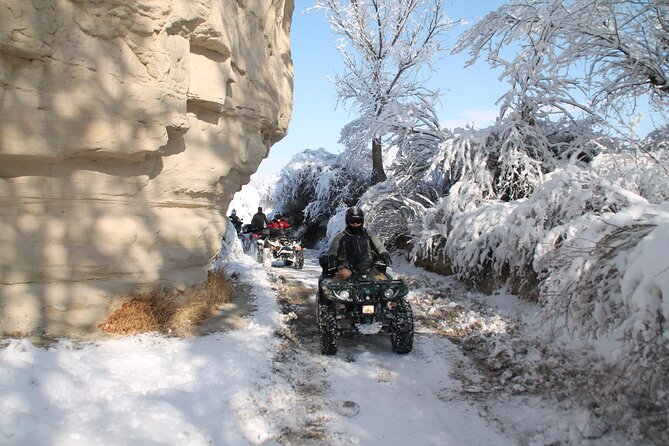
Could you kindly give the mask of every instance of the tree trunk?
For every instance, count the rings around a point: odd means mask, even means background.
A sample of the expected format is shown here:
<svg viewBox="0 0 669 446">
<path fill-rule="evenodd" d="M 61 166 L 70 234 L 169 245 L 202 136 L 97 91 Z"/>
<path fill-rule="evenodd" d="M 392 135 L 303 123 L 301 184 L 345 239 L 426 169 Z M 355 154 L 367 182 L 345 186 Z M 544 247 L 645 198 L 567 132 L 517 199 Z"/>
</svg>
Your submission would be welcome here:
<svg viewBox="0 0 669 446">
<path fill-rule="evenodd" d="M 372 186 L 387 179 L 384 169 L 383 165 L 382 146 L 380 138 L 374 138 L 372 141 L 372 171 L 371 184 Z"/>
</svg>

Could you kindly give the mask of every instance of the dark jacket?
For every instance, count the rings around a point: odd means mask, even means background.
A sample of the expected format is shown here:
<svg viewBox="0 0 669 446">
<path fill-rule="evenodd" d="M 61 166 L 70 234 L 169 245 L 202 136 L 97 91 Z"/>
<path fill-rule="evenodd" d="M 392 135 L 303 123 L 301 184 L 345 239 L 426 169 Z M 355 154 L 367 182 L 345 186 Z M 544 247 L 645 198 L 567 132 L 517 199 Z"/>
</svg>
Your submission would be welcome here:
<svg viewBox="0 0 669 446">
<path fill-rule="evenodd" d="M 251 223 L 251 229 L 265 229 L 267 225 L 268 222 L 265 214 L 260 212 L 255 214 L 252 218 Z"/>
<path fill-rule="evenodd" d="M 358 270 L 363 271 L 369 269 L 381 254 L 388 252 L 377 236 L 369 232 L 364 227 L 353 234 L 348 227 L 334 237 L 327 255 L 336 255 L 339 265 L 355 271 Z"/>
<path fill-rule="evenodd" d="M 230 219 L 231 222 L 236 229 L 237 232 L 240 232 L 242 227 L 242 221 L 236 214 L 234 215 L 230 215 L 229 219 Z"/>
</svg>

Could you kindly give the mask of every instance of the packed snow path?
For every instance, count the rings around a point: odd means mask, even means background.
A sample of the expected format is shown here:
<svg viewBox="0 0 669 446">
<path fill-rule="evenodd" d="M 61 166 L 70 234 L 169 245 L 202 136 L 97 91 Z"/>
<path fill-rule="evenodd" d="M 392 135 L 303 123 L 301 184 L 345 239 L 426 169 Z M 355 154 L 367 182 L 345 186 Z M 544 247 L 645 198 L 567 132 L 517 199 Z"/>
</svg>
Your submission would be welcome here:
<svg viewBox="0 0 669 446">
<path fill-rule="evenodd" d="M 417 335 L 413 351 L 406 356 L 393 353 L 388 336 L 365 335 L 340 338 L 340 349 L 336 356 L 321 356 L 316 321 L 316 294 L 319 269 L 311 259 L 302 271 L 289 268 L 275 268 L 270 272 L 276 279 L 278 299 L 288 322 L 284 350 L 277 357 L 277 369 L 291 382 L 304 400 L 303 406 L 312 412 L 300 431 L 286 433 L 286 440 L 295 444 L 302 444 L 310 439 L 331 444 L 371 444 L 400 445 L 415 444 L 434 445 L 517 444 L 517 440 L 500 432 L 502 428 L 483 416 L 484 409 L 459 397 L 462 383 L 452 378 L 463 359 L 457 348 L 445 337 L 425 333 Z"/>
</svg>

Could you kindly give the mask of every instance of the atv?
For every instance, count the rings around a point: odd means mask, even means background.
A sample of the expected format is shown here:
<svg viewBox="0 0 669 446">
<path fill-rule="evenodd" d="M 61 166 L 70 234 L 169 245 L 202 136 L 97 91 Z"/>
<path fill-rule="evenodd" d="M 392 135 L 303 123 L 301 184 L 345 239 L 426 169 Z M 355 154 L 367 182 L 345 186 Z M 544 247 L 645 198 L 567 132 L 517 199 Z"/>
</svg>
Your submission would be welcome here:
<svg viewBox="0 0 669 446">
<path fill-rule="evenodd" d="M 345 281 L 333 281 L 333 267 L 323 266 L 329 262 L 322 256 L 319 260 L 324 272 L 319 278 L 317 320 L 320 337 L 321 354 L 332 355 L 337 353 L 339 336 L 343 334 L 390 334 L 391 344 L 394 351 L 399 354 L 409 353 L 413 347 L 413 315 L 411 305 L 406 299 L 409 289 L 404 280 L 395 280 L 387 273 L 385 264 L 374 264 L 375 269 L 385 276 L 386 280 L 375 280 L 372 270 L 353 272 L 351 278 Z"/>
<path fill-rule="evenodd" d="M 265 239 L 264 247 L 269 250 L 273 259 L 278 260 L 282 260 L 285 266 L 292 266 L 297 269 L 302 269 L 304 264 L 304 252 L 301 245 L 301 241 L 295 238 L 289 237 L 285 230 L 270 230 L 269 237 Z"/>
<path fill-rule="evenodd" d="M 244 252 L 256 258 L 259 263 L 263 263 L 263 250 L 265 242 L 265 239 L 268 235 L 268 230 L 264 229 L 253 229 L 250 224 L 247 224 L 242 227 L 242 231 L 240 235 Z"/>
</svg>

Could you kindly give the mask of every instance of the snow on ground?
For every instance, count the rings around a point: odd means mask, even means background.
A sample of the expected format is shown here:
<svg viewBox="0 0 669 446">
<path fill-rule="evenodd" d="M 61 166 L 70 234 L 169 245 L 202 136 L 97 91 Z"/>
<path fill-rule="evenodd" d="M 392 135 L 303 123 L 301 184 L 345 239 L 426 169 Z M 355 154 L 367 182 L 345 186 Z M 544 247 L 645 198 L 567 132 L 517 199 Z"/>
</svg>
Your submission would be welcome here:
<svg viewBox="0 0 669 446">
<path fill-rule="evenodd" d="M 272 411 L 280 418 L 282 407 L 291 403 L 274 395 L 290 395 L 290 390 L 270 372 L 275 342 L 273 334 L 280 322 L 275 302 L 264 270 L 254 264 L 231 264 L 230 270 L 236 270 L 255 286 L 253 298 L 258 309 L 253 315 L 251 324 L 246 329 L 191 339 L 180 339 L 154 335 L 148 335 L 80 344 L 65 340 L 46 348 L 38 348 L 25 340 L 10 340 L 0 352 L 0 444 L 30 445 L 148 444 L 218 445 L 227 444 L 260 444 L 277 435 L 277 421 L 262 414 L 261 407 L 273 404 Z"/>
<path fill-rule="evenodd" d="M 153 334 L 92 342 L 62 341 L 40 348 L 23 339 L 4 340 L 0 346 L 0 445 L 257 445 L 284 444 L 445 445 L 580 444 L 582 440 L 589 445 L 622 444 L 610 435 L 586 441 L 581 433 L 585 415 L 579 410 L 556 409 L 537 396 L 493 394 L 486 390 L 486 376 L 480 375 L 459 347 L 446 336 L 448 330 L 466 329 L 473 324 L 494 331 L 507 329 L 521 303 L 512 296 L 504 297 L 500 316 L 478 317 L 475 311 L 445 325 L 427 323 L 441 320 L 457 304 L 446 300 L 462 291 L 455 282 L 408 267 L 397 269 L 413 283 L 410 297 L 418 320 L 414 351 L 407 355 L 394 355 L 388 339 L 373 336 L 343 341 L 339 353 L 333 357 L 319 355 L 317 335 L 287 349 L 283 336 L 293 315 L 282 314 L 276 289 L 264 267 L 236 251 L 232 250 L 224 270 L 252 286 L 254 310 L 247 328 L 190 339 L 172 338 Z M 317 272 L 316 259 L 310 259 L 304 269 L 291 275 L 300 286 L 316 288 Z"/>
<path fill-rule="evenodd" d="M 329 367 L 330 387 L 344 414 L 347 407 L 353 411 L 348 417 L 337 417 L 333 424 L 336 431 L 344 432 L 357 444 L 405 445 L 410 444 L 451 445 L 481 444 L 498 445 L 516 444 L 513 439 L 498 432 L 498 426 L 490 425 L 480 417 L 476 408 L 467 402 L 459 399 L 448 400 L 450 393 L 459 393 L 459 383 L 450 377 L 456 364 L 448 362 L 458 355 L 455 347 L 421 338 L 411 355 L 398 356 L 391 351 L 387 341 L 373 349 L 364 344 L 358 347 L 348 346 L 348 356 L 329 358 L 324 361 Z"/>
</svg>

